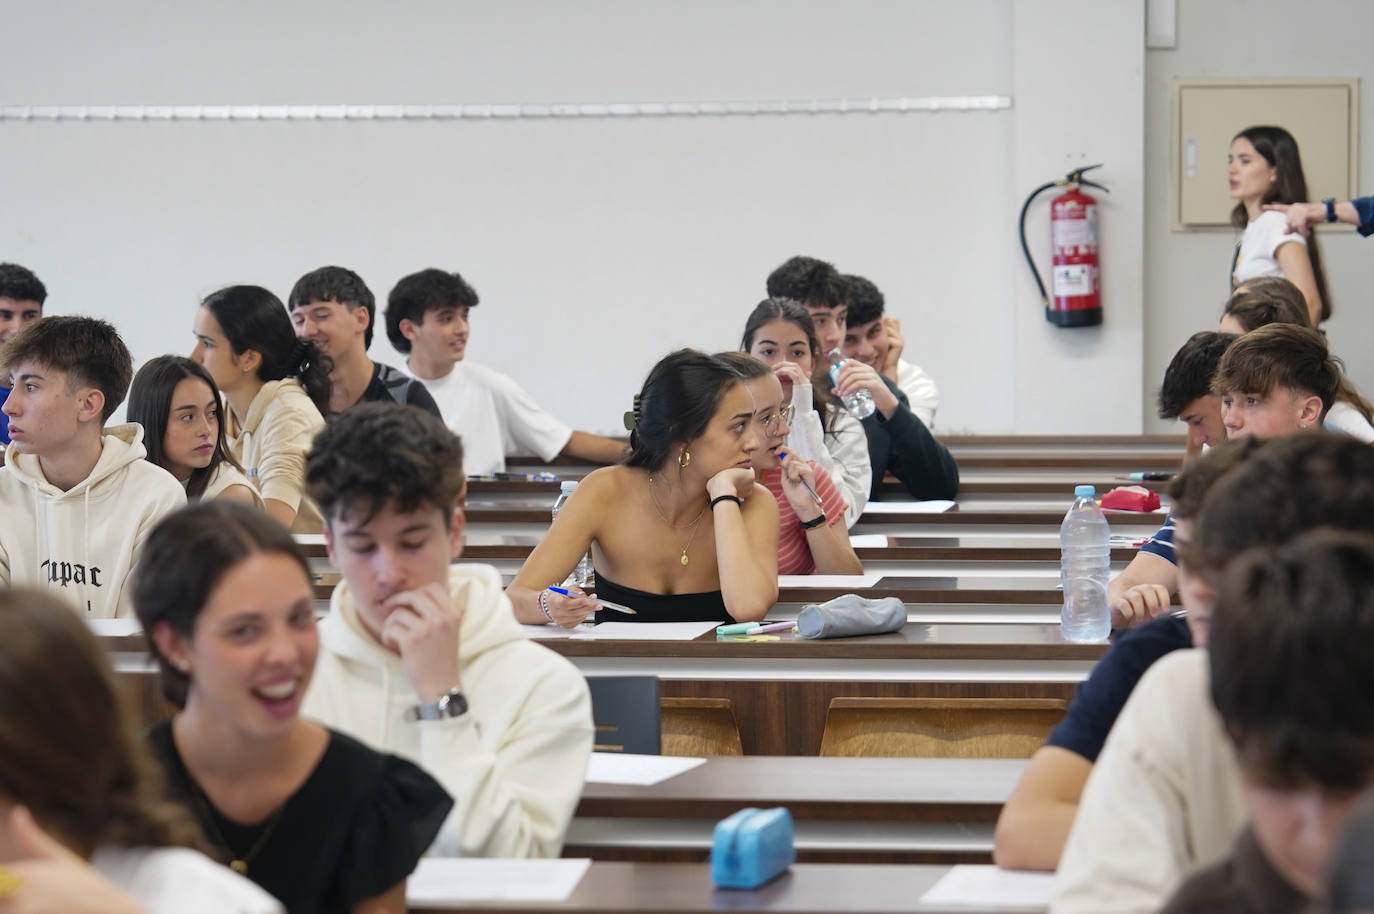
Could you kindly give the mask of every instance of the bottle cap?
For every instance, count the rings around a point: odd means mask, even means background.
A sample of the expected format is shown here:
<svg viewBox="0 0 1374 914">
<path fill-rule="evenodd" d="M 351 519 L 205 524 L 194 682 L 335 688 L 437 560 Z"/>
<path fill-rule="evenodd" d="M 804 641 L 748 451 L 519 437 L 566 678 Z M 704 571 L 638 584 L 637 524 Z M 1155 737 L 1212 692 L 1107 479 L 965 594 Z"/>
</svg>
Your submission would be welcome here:
<svg viewBox="0 0 1374 914">
<path fill-rule="evenodd" d="M 1091 485 L 1077 485 L 1074 491 L 1075 498 L 1089 497 L 1090 498 L 1095 497 L 1095 486 Z"/>
<path fill-rule="evenodd" d="M 579 482 L 572 480 L 565 480 L 560 483 L 560 490 L 561 494 L 571 494 L 576 488 Z"/>
</svg>

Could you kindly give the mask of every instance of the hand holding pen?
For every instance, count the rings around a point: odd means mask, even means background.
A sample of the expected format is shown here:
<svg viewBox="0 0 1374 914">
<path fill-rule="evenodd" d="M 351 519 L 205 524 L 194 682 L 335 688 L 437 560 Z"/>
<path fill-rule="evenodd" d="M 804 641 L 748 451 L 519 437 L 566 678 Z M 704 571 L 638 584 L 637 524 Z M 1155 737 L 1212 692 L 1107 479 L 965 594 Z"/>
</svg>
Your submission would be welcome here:
<svg viewBox="0 0 1374 914">
<path fill-rule="evenodd" d="M 808 462 L 781 448 L 776 448 L 775 452 L 781 462 L 783 492 L 799 515 L 805 508 L 798 486 L 803 487 L 816 506 L 824 506 L 814 486 L 815 480 L 814 471 Z"/>
<path fill-rule="evenodd" d="M 636 615 L 637 611 L 627 606 L 596 598 L 594 593 L 588 595 L 578 588 L 569 589 L 552 585 L 546 588 L 547 593 L 542 599 L 546 601 L 552 621 L 564 628 L 573 628 L 587 619 L 588 615 L 597 610 L 604 609 L 631 615 Z"/>
</svg>

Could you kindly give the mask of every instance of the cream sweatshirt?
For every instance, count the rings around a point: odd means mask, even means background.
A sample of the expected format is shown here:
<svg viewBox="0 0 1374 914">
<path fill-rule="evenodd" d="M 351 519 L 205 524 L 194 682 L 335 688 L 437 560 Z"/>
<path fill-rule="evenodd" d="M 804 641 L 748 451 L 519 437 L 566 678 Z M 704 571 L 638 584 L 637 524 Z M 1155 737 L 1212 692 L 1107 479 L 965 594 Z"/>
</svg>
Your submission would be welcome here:
<svg viewBox="0 0 1374 914">
<path fill-rule="evenodd" d="M 290 530 L 294 533 L 318 534 L 322 531 L 323 521 L 317 507 L 304 493 L 304 474 L 307 457 L 315 436 L 324 426 L 324 419 L 300 383 L 294 377 L 282 380 L 267 382 L 254 398 L 241 422 L 231 414 L 226 425 L 226 444 L 264 500 L 274 499 L 287 505 L 297 512 Z"/>
<path fill-rule="evenodd" d="M 6 451 L 4 468 L 0 470 L 0 585 L 40 587 L 81 609 L 88 618 L 133 617 L 129 577 L 145 538 L 159 519 L 186 502 L 183 488 L 171 474 L 147 461 L 141 425 L 123 424 L 104 430 L 101 455 L 87 478 L 65 492 L 46 481 L 37 455 L 21 454 L 13 446 Z"/>
<path fill-rule="evenodd" d="M 1053 914 L 1151 914 L 1164 906 L 1187 876 L 1228 856 L 1246 818 L 1236 757 L 1210 695 L 1210 675 L 1207 652 L 1195 649 L 1174 652 L 1156 662 L 1139 681 L 1113 727 L 1088 780 L 1056 874 L 1050 910 Z"/>
<path fill-rule="evenodd" d="M 403 714 L 419 701 L 398 656 L 383 647 L 363 628 L 346 581 L 334 588 L 329 615 L 320 624 L 321 650 L 303 713 L 379 749 L 412 760 L 437 778 L 456 803 L 429 853 L 440 856 L 557 857 L 580 796 L 594 737 L 589 692 L 581 674 L 568 660 L 527 639 L 517 624 L 497 571 L 490 566 L 464 563 L 450 566 L 450 594 L 465 611 L 460 629 L 460 675 L 469 710 L 461 716 L 441 721 L 408 722 Z"/>
</svg>

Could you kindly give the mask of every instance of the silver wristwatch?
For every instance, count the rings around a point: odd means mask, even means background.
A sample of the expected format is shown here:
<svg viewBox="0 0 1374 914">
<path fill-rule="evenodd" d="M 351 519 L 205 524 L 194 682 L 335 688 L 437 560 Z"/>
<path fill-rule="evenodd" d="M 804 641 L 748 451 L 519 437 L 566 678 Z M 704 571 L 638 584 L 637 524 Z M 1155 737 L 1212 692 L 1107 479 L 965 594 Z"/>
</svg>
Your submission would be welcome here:
<svg viewBox="0 0 1374 914">
<path fill-rule="evenodd" d="M 417 704 L 407 710 L 405 715 L 407 722 L 441 720 L 462 716 L 468 711 L 468 703 L 464 694 L 460 689 L 454 688 L 434 702 Z"/>
</svg>

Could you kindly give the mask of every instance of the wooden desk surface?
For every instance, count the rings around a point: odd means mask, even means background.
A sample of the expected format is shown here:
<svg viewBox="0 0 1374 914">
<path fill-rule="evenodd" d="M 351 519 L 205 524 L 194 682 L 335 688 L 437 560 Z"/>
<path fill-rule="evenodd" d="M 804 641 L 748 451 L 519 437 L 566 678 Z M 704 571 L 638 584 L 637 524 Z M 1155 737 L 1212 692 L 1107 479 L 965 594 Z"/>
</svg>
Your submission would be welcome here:
<svg viewBox="0 0 1374 914">
<path fill-rule="evenodd" d="M 576 816 L 654 817 L 718 820 L 748 806 L 787 806 L 795 819 L 915 822 L 920 821 L 993 822 L 1029 762 L 1021 759 L 838 758 L 772 756 L 710 757 L 704 764 L 653 786 L 586 783 Z"/>
<path fill-rule="evenodd" d="M 714 660 L 824 660 L 828 661 L 931 660 L 1027 661 L 1038 660 L 1096 661 L 1109 649 L 1106 643 L 1076 643 L 1065 640 L 1055 624 L 937 624 L 909 623 L 899 631 L 877 635 L 815 640 L 804 639 L 793 632 L 775 632 L 776 641 L 747 640 L 742 636 L 719 638 L 711 631 L 696 640 L 683 641 L 612 640 L 554 637 L 534 640 L 567 657 L 618 657 Z"/>
<path fill-rule="evenodd" d="M 1026 500 L 982 500 L 960 504 L 942 513 L 865 511 L 858 522 L 859 527 L 902 525 L 906 527 L 1000 525 L 1034 526 L 1058 528 L 1072 499 L 1071 494 L 1061 498 Z M 551 502 L 541 499 L 524 499 L 498 500 L 473 498 L 468 500 L 465 510 L 466 520 L 470 527 L 507 524 L 549 526 Z M 1129 527 L 1156 527 L 1164 522 L 1166 511 L 1152 513 L 1108 512 L 1109 523 Z"/>
<path fill-rule="evenodd" d="M 992 534 L 970 529 L 961 533 L 951 534 L 915 532 L 909 535 L 887 536 L 887 546 L 858 546 L 856 552 L 862 561 L 966 561 L 1059 563 L 1060 548 L 1057 535 L 1050 533 Z M 479 532 L 465 533 L 462 560 L 483 562 L 526 559 L 545 534 L 541 531 L 506 534 Z M 297 537 L 308 557 L 326 559 L 322 537 Z M 1137 554 L 1137 547 L 1116 546 L 1111 549 L 1111 560 L 1128 563 Z"/>
<path fill-rule="evenodd" d="M 1079 471 L 1071 471 L 1058 478 L 1043 474 L 1019 476 L 995 470 L 962 474 L 958 497 L 965 499 L 974 496 L 1052 496 L 1070 494 L 1076 484 L 1091 484 L 1100 493 L 1122 486 L 1141 486 L 1163 493 L 1167 491 L 1170 482 L 1153 480 L 1133 481 L 1120 474 L 1084 474 Z M 546 498 L 551 507 L 559 492 L 559 483 L 554 481 L 474 479 L 468 481 L 468 498 L 479 500 L 496 500 L 502 497 Z M 888 478 L 881 487 L 882 499 L 895 501 L 911 498 L 898 480 Z M 1157 469 L 1152 466 L 1141 469 Z"/>
<path fill-rule="evenodd" d="M 910 605 L 932 602 L 970 604 L 1021 604 L 1062 605 L 1062 592 L 1057 589 L 1058 579 L 1055 575 L 1019 576 L 969 575 L 965 576 L 935 576 L 893 575 L 881 577 L 872 587 L 845 586 L 805 587 L 781 587 L 777 602 L 784 604 L 802 604 L 823 602 L 847 593 L 858 593 L 871 598 L 895 597 Z M 316 573 L 313 587 L 316 600 L 328 601 L 341 576 L 333 571 Z M 507 585 L 512 576 L 505 575 Z"/>
<path fill-rule="evenodd" d="M 1028 914 L 1044 908 L 1022 907 L 1012 909 L 924 906 L 917 900 L 949 870 L 947 866 L 886 864 L 795 864 L 790 871 L 757 891 L 719 890 L 712 887 L 708 863 L 628 863 L 595 861 L 569 899 L 560 903 L 465 904 L 460 907 L 430 909 L 439 912 L 501 911 L 505 914 L 545 914 L 549 912 L 624 914 L 698 914 L 723 910 L 769 911 L 790 914 L 895 914 L 900 911 L 927 914 Z"/>
</svg>

